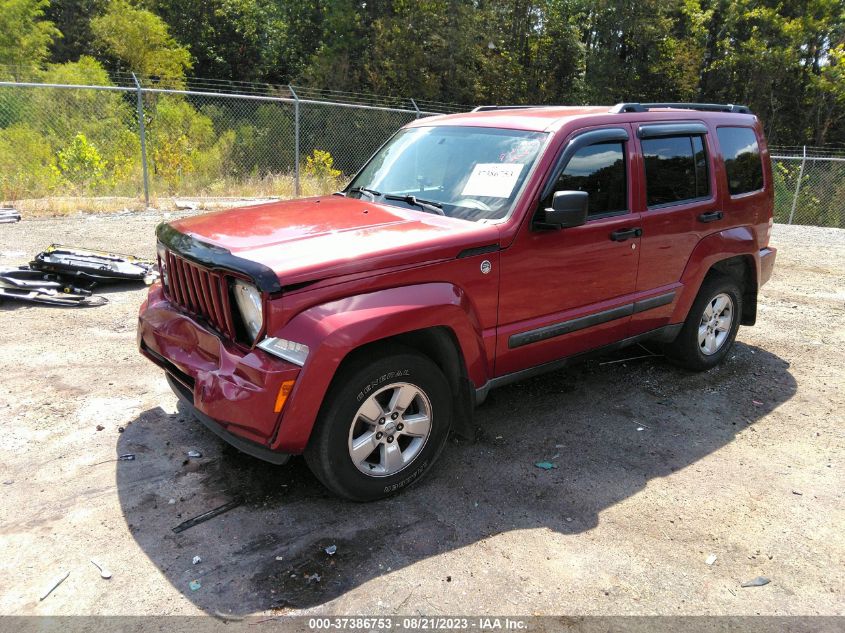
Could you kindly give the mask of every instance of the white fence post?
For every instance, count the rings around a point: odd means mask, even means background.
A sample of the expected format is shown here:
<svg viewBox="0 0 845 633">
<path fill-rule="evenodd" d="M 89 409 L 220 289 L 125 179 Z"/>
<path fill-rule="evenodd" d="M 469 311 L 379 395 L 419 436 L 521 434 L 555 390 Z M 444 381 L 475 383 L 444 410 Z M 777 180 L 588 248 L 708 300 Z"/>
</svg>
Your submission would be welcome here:
<svg viewBox="0 0 845 633">
<path fill-rule="evenodd" d="M 133 72 L 132 77 L 136 87 L 137 99 L 137 113 L 139 124 L 139 132 L 141 147 L 141 152 L 145 208 L 149 208 L 150 204 L 148 170 L 146 149 L 145 136 L 145 127 L 141 84 Z"/>
<path fill-rule="evenodd" d="M 806 145 L 803 145 L 803 151 L 802 160 L 799 171 L 798 179 L 796 185 L 792 206 L 788 221 L 788 224 L 792 225 L 794 216 L 796 210 L 797 202 L 806 161 Z"/>
<path fill-rule="evenodd" d="M 300 105 L 298 96 L 291 85 L 287 85 L 294 99 L 294 123 L 295 127 L 294 134 L 294 140 L 295 162 L 294 166 L 295 186 L 295 196 L 299 197 L 301 193 L 300 182 Z"/>
</svg>

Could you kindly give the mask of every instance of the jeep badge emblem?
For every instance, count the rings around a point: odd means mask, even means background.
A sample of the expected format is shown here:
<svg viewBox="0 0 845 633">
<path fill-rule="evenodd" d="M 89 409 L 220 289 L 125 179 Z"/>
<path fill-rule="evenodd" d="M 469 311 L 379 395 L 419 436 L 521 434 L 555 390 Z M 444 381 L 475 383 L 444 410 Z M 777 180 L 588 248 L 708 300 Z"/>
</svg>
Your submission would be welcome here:
<svg viewBox="0 0 845 633">
<path fill-rule="evenodd" d="M 483 274 L 487 274 L 491 272 L 492 266 L 491 262 L 488 260 L 484 260 L 481 264 L 480 269 Z"/>
</svg>

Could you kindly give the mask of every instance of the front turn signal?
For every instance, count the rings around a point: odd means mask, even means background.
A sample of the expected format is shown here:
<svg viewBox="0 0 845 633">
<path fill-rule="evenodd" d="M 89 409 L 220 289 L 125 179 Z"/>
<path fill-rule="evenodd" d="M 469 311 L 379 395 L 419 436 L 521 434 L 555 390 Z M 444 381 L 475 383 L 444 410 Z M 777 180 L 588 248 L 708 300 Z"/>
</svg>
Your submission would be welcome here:
<svg viewBox="0 0 845 633">
<path fill-rule="evenodd" d="M 287 380 L 282 383 L 279 390 L 273 412 L 280 413 L 289 395 L 293 388 L 295 381 L 293 380 Z"/>
</svg>

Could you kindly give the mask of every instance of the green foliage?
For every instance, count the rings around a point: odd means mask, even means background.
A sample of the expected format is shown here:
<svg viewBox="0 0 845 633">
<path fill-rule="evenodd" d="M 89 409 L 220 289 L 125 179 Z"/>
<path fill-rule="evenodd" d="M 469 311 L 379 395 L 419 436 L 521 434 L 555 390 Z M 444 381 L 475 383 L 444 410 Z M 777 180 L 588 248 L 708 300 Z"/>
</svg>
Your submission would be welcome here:
<svg viewBox="0 0 845 633">
<path fill-rule="evenodd" d="M 147 129 L 149 134 L 151 163 L 154 175 L 172 191 L 177 190 L 183 179 L 195 173 L 203 151 L 209 150 L 214 144 L 214 132 L 212 119 L 198 112 L 186 101 L 179 97 L 167 96 L 158 99 L 154 106 L 154 113 Z"/>
<path fill-rule="evenodd" d="M 112 0 L 106 12 L 91 20 L 91 28 L 96 40 L 109 55 L 126 64 L 130 71 L 143 76 L 155 77 L 164 85 L 172 87 L 183 87 L 185 72 L 192 67 L 191 57 L 188 49 L 178 44 L 170 34 L 167 24 L 157 15 L 147 10 L 134 7 L 125 0 Z"/>
<path fill-rule="evenodd" d="M 43 19 L 45 9 L 49 4 L 49 0 L 0 0 L 0 78 L 7 77 L 16 78 L 20 75 L 26 78 L 31 71 L 38 68 L 47 57 L 49 48 L 54 39 L 62 35 L 51 22 Z"/>
<path fill-rule="evenodd" d="M 158 79 L 166 86 L 183 86 L 194 56 L 196 75 L 241 81 L 303 82 L 320 88 L 397 95 L 470 104 L 486 102 L 543 103 L 610 103 L 626 100 L 690 100 L 747 103 L 763 119 L 771 143 L 845 143 L 845 16 L 841 0 L 632 0 L 386 0 L 379 2 L 341 0 L 52 0 L 0 0 L 0 64 L 21 64 L 32 70 L 44 64 L 51 41 L 55 61 L 82 59 L 94 52 L 111 67 Z M 262 131 L 239 124 L 228 127 L 249 141 L 264 142 Z M 45 14 L 66 31 L 62 39 Z M 249 167 L 245 154 L 236 160 L 243 170 Z"/>
<path fill-rule="evenodd" d="M 105 170 L 106 164 L 95 147 L 91 144 L 83 134 L 79 133 L 73 139 L 70 144 L 59 151 L 57 158 L 58 167 L 63 177 L 69 182 L 76 186 L 80 191 L 85 192 L 102 181 Z"/>
<path fill-rule="evenodd" d="M 320 179 L 329 180 L 338 179 L 341 175 L 341 171 L 334 168 L 334 159 L 329 152 L 317 149 L 314 149 L 311 154 L 307 157 L 304 171 L 306 175 L 312 176 Z"/>
<path fill-rule="evenodd" d="M 293 150 L 292 141 L 294 133 L 292 114 L 289 108 L 275 104 L 261 104 L 253 112 L 243 113 L 233 123 L 237 134 L 232 153 L 232 167 L 237 174 L 265 175 L 269 172 L 278 169 L 278 165 L 293 164 Z"/>
<path fill-rule="evenodd" d="M 795 185 L 798 175 L 800 163 L 796 161 L 787 163 L 783 162 L 776 163 L 772 165 L 772 172 L 774 184 L 774 221 L 780 223 L 786 223 L 789 218 L 792 203 L 794 195 Z"/>
<path fill-rule="evenodd" d="M 282 52 L 287 42 L 287 26 L 279 3 L 271 0 L 204 0 L 200 3 L 195 0 L 146 0 L 145 7 L 159 15 L 167 22 L 173 35 L 181 41 L 190 43 L 190 50 L 195 60 L 193 71 L 198 77 L 237 78 L 243 80 L 278 80 L 288 74 L 288 55 Z"/>
<path fill-rule="evenodd" d="M 467 3 L 454 0 L 397 0 L 394 4 L 394 11 L 375 18 L 367 30 L 372 42 L 366 51 L 361 53 L 364 78 L 372 90 L 382 94 L 411 95 L 424 99 L 439 99 L 443 93 L 451 93 L 457 101 L 471 100 L 475 94 L 474 84 L 478 59 L 477 50 L 462 35 L 463 29 L 472 28 L 475 18 L 471 7 Z M 456 64 L 455 59 L 462 59 L 462 64 Z M 414 29 L 409 33 L 409 25 Z"/>
<path fill-rule="evenodd" d="M 59 173 L 55 164 L 55 157 L 48 139 L 44 137 L 36 130 L 24 124 L 16 124 L 0 130 L 0 195 L 3 199 L 11 200 L 45 194 L 59 183 Z"/>
<path fill-rule="evenodd" d="M 17 158 L 25 153 L 28 158 L 21 163 L 32 172 L 24 178 L 20 169 L 11 167 L 4 184 L 3 196 L 46 195 L 60 182 L 81 192 L 138 192 L 137 177 L 140 170 L 140 149 L 135 112 L 132 103 L 118 93 L 102 91 L 49 89 L 25 90 L 0 87 L 0 132 L 15 133 L 15 141 L 24 148 L 18 151 L 9 141 L 0 147 L 0 165 L 14 165 Z M 48 65 L 41 73 L 42 81 L 49 83 L 111 85 L 105 69 L 93 58 L 83 56 L 78 62 Z M 36 162 L 30 166 L 29 157 Z M 15 185 L 8 186 L 10 179 Z"/>
<path fill-rule="evenodd" d="M 57 63 L 77 60 L 82 55 L 94 56 L 97 52 L 93 34 L 90 27 L 91 18 L 104 12 L 108 4 L 108 0 L 50 0 L 49 6 L 45 7 L 45 17 L 56 25 L 62 36 L 53 41 L 51 49 L 50 61 Z"/>
<path fill-rule="evenodd" d="M 370 28 L 374 4 L 368 3 L 363 6 L 355 0 L 336 0 L 336 2 L 320 2 L 321 12 L 318 20 L 317 42 L 307 47 L 314 52 L 303 70 L 302 77 L 307 83 L 330 89 L 347 89 L 353 86 L 366 86 L 363 70 L 363 63 L 373 38 Z"/>
<path fill-rule="evenodd" d="M 839 0 L 402 0 L 0 0 L 0 76 L 56 83 L 110 85 L 110 72 L 130 70 L 165 87 L 185 87 L 187 73 L 224 80 L 304 83 L 317 88 L 463 103 L 613 103 L 619 101 L 702 101 L 746 103 L 762 118 L 770 144 L 845 143 L 845 12 Z M 45 195 L 61 184 L 96 193 L 138 193 L 140 150 L 133 95 L 102 91 L 43 89 L 29 91 L 0 88 L 0 180 L 3 196 Z M 235 178 L 264 190 L 289 187 L 287 173 L 294 165 L 292 109 L 282 104 L 218 100 L 213 107 L 180 97 L 146 96 L 148 152 L 156 191 L 220 190 Z M 372 133 L 373 115 L 383 127 L 399 128 L 412 115 L 308 105 L 301 110 L 300 141 L 305 175 L 320 188 L 355 170 L 384 139 Z M 799 195 L 801 208 L 820 217 L 845 193 L 833 175 L 825 175 Z M 775 171 L 777 218 L 788 212 L 797 173 Z M 325 130 L 346 130 L 329 136 Z"/>
</svg>

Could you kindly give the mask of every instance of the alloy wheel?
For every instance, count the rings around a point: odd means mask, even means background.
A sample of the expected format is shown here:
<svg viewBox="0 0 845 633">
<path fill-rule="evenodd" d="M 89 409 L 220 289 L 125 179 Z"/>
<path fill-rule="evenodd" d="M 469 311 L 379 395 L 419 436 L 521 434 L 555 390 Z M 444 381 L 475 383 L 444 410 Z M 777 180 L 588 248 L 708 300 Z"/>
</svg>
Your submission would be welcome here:
<svg viewBox="0 0 845 633">
<path fill-rule="evenodd" d="M 734 316 L 734 304 L 732 298 L 727 293 L 719 293 L 708 302 L 700 321 L 698 329 L 698 340 L 700 351 L 707 356 L 717 353 L 729 338 Z"/>
<path fill-rule="evenodd" d="M 368 397 L 359 408 L 351 423 L 348 441 L 349 456 L 357 469 L 368 476 L 385 477 L 393 475 L 407 467 L 420 453 L 428 440 L 432 426 L 432 408 L 428 397 L 422 389 L 409 383 L 394 383 L 380 389 Z"/>
</svg>

